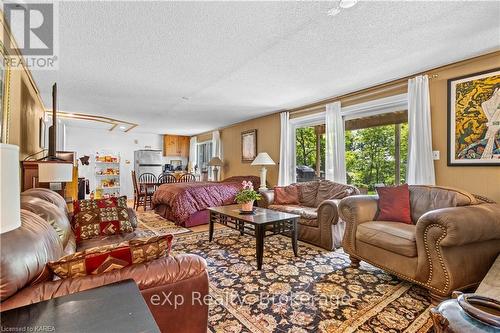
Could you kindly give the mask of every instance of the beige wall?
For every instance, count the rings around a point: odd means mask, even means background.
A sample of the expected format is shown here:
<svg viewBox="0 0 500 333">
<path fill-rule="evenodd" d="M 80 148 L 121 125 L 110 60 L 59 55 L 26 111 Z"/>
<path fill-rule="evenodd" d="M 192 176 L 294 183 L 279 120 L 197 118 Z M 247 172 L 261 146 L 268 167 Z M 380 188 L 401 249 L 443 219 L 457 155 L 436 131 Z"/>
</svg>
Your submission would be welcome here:
<svg viewBox="0 0 500 333">
<path fill-rule="evenodd" d="M 433 150 L 440 150 L 440 160 L 435 161 L 436 179 L 438 185 L 457 187 L 468 191 L 486 196 L 500 202 L 500 166 L 482 167 L 447 167 L 447 79 L 495 68 L 500 66 L 500 51 L 485 56 L 451 65 L 439 70 L 430 72 L 438 75 L 431 80 L 430 88 L 433 135 Z M 279 114 L 269 116 L 258 118 L 244 122 L 222 129 L 221 134 L 223 145 L 225 166 L 223 176 L 226 177 L 236 175 L 259 174 L 259 169 L 241 161 L 241 131 L 253 129 L 258 129 L 258 152 L 267 151 L 275 162 L 279 162 L 280 123 Z M 374 94 L 367 98 L 357 99 L 356 104 L 372 99 L 384 97 L 390 95 L 403 93 L 407 87 L 400 87 L 380 94 Z M 276 185 L 278 176 L 278 165 L 268 169 L 268 180 L 271 185 Z M 347 101 L 342 105 L 351 105 L 353 101 Z M 303 112 L 301 116 L 312 112 Z"/>
<path fill-rule="evenodd" d="M 223 152 L 224 166 L 222 172 L 222 177 L 226 178 L 231 176 L 242 175 L 259 175 L 260 167 L 250 165 L 250 163 L 243 163 L 241 160 L 241 132 L 254 129 L 257 129 L 257 153 L 263 152 L 267 152 L 274 161 L 278 164 L 280 151 L 279 147 L 280 143 L 280 118 L 278 113 L 271 115 L 254 119 L 227 127 L 220 130 Z M 272 186 L 277 185 L 278 175 L 278 165 L 268 167 L 267 182 Z"/>
<path fill-rule="evenodd" d="M 500 67 L 500 51 L 492 54 L 445 69 L 433 73 L 439 75 L 430 81 L 430 89 L 432 121 L 433 149 L 440 151 L 440 160 L 435 162 L 436 181 L 440 185 L 458 187 L 469 191 L 475 193 L 487 196 L 500 203 L 500 166 L 474 167 L 469 166 L 451 167 L 447 166 L 447 80 L 453 78 L 491 69 Z"/>
</svg>

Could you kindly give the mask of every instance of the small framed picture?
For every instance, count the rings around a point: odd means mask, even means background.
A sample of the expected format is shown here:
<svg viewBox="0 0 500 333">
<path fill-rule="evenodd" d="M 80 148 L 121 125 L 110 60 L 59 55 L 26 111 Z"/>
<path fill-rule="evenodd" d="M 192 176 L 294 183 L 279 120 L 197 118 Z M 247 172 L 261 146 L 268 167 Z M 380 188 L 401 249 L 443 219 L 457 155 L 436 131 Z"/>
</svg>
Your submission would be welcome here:
<svg viewBox="0 0 500 333">
<path fill-rule="evenodd" d="M 242 162 L 246 162 L 250 163 L 256 158 L 257 154 L 257 129 L 252 129 L 254 130 L 245 131 L 241 133 L 241 158 Z"/>
<path fill-rule="evenodd" d="M 500 68 L 468 75 L 448 80 L 448 166 L 500 166 Z"/>
</svg>

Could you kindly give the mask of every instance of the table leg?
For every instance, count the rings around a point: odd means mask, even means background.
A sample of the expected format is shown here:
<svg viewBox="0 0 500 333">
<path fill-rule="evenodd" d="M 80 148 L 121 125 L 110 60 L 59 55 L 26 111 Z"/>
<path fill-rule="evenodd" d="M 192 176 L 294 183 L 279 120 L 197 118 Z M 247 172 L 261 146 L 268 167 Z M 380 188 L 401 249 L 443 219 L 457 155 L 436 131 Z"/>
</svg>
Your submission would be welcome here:
<svg viewBox="0 0 500 333">
<path fill-rule="evenodd" d="M 262 225 L 256 225 L 255 228 L 256 246 L 257 270 L 261 270 L 263 261 L 264 241 L 264 230 Z"/>
<path fill-rule="evenodd" d="M 209 241 L 210 243 L 213 239 L 214 227 L 215 213 L 211 212 L 210 211 L 209 226 Z"/>
<path fill-rule="evenodd" d="M 292 245 L 294 254 L 297 258 L 298 254 L 298 240 L 297 242 L 298 237 L 297 218 L 295 218 L 290 221 L 292 228 L 291 236 L 292 240 Z"/>
<path fill-rule="evenodd" d="M 239 223 L 240 235 L 243 236 L 244 234 L 244 221 L 241 221 L 240 219 Z"/>
</svg>

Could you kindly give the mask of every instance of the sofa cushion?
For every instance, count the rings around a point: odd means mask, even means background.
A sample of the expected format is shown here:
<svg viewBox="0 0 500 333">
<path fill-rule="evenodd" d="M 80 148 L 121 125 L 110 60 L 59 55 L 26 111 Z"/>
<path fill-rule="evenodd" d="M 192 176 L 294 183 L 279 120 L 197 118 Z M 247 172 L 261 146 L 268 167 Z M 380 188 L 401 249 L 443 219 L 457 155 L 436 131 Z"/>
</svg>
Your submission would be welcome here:
<svg viewBox="0 0 500 333">
<path fill-rule="evenodd" d="M 23 195 L 21 198 L 21 208 L 32 212 L 36 214 L 53 227 L 60 239 L 64 249 L 66 247 L 73 232 L 72 231 L 70 222 L 65 212 L 51 202 L 31 196 Z"/>
<path fill-rule="evenodd" d="M 62 245 L 56 231 L 39 216 L 32 212 L 21 209 L 21 227 L 0 235 L 0 300 L 2 301 L 12 295 L 35 279 L 42 273 L 47 262 L 61 257 L 63 253 Z"/>
<path fill-rule="evenodd" d="M 412 224 L 408 224 L 390 221 L 371 221 L 358 225 L 356 233 L 356 238 L 360 241 L 376 246 L 383 249 L 409 257 L 417 257 L 416 234 L 416 226 Z"/>
<path fill-rule="evenodd" d="M 128 233 L 133 231 L 133 229 L 126 204 L 126 197 L 114 198 L 95 200 L 81 200 L 74 203 L 73 229 L 78 242 L 84 239 L 90 239 L 102 235 L 111 235 L 121 233 Z"/>
<path fill-rule="evenodd" d="M 412 224 L 412 221 L 410 211 L 410 199 L 409 188 L 407 184 L 399 186 L 381 187 L 376 188 L 379 198 L 378 206 L 379 210 L 376 220 L 400 222 Z"/>
<path fill-rule="evenodd" d="M 300 215 L 299 224 L 311 226 L 318 226 L 317 216 L 317 209 L 313 207 L 309 207 L 297 205 L 271 205 L 267 208 L 274 210 L 276 210 L 292 214 Z"/>
<path fill-rule="evenodd" d="M 415 224 L 422 215 L 429 211 L 438 209 L 451 207 L 473 205 L 478 203 L 477 199 L 471 194 L 466 191 L 448 187 L 417 185 L 412 185 L 410 188 L 410 196 L 411 214 L 413 222 Z"/>
<path fill-rule="evenodd" d="M 319 185 L 319 181 L 313 181 L 309 182 L 306 182 L 293 184 L 298 187 L 299 193 L 299 197 L 300 205 L 310 207 L 315 207 L 317 194 Z"/>
<path fill-rule="evenodd" d="M 359 191 L 355 187 L 348 185 L 337 183 L 333 181 L 327 180 L 320 180 L 318 187 L 317 194 L 314 206 L 317 207 L 325 200 L 337 199 L 341 199 L 354 194 L 359 194 Z"/>
<path fill-rule="evenodd" d="M 146 262 L 154 260 L 169 254 L 173 235 L 164 235 L 141 239 L 134 239 L 124 243 L 97 247 L 65 256 L 56 261 L 52 261 L 47 264 L 50 270 L 60 278 L 70 278 L 82 276 L 100 274 L 132 265 Z"/>
<path fill-rule="evenodd" d="M 293 185 L 289 185 L 291 186 L 276 186 L 274 189 L 274 204 L 277 205 L 298 205 L 300 204 L 299 199 L 299 194 L 297 186 Z"/>
</svg>

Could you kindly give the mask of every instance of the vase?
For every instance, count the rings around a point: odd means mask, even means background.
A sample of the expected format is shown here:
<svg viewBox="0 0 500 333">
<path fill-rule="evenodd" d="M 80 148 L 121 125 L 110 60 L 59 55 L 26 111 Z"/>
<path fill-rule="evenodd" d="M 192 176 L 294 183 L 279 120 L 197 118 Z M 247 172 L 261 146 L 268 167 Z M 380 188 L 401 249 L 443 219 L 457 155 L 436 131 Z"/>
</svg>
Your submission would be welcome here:
<svg viewBox="0 0 500 333">
<path fill-rule="evenodd" d="M 241 210 L 243 211 L 250 212 L 248 211 L 253 211 L 253 206 L 254 200 L 247 202 L 241 204 Z"/>
</svg>

